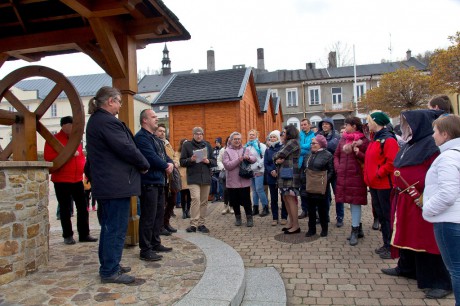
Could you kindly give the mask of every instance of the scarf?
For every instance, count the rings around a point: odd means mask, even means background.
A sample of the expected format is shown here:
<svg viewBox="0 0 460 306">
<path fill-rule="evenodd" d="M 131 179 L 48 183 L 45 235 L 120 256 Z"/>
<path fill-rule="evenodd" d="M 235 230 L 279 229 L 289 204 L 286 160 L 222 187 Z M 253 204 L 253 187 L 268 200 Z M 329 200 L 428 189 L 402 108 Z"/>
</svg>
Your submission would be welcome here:
<svg viewBox="0 0 460 306">
<path fill-rule="evenodd" d="M 345 138 L 346 142 L 346 144 L 353 143 L 354 141 L 358 141 L 360 139 L 364 137 L 364 135 L 363 133 L 359 131 L 355 131 L 355 132 L 350 133 L 344 132 L 346 133 L 343 133 L 342 137 Z"/>
<path fill-rule="evenodd" d="M 257 139 L 249 141 L 245 144 L 244 148 L 245 147 L 252 146 L 256 150 L 260 157 L 261 156 L 262 156 L 259 140 Z"/>
</svg>

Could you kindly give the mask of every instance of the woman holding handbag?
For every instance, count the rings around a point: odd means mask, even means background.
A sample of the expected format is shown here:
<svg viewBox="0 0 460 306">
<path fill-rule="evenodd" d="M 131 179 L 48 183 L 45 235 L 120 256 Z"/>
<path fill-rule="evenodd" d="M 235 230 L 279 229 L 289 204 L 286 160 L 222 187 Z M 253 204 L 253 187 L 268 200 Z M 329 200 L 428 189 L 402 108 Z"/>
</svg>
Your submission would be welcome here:
<svg viewBox="0 0 460 306">
<path fill-rule="evenodd" d="M 300 184 L 300 176 L 298 164 L 298 160 L 300 156 L 299 132 L 294 125 L 289 125 L 284 127 L 284 130 L 281 136 L 284 140 L 284 145 L 278 152 L 274 154 L 273 159 L 278 168 L 277 170 L 278 176 L 277 181 L 280 192 L 285 202 L 288 213 L 289 219 L 287 226 L 283 229 L 285 234 L 293 234 L 300 233 L 300 227 L 298 221 L 298 202 L 297 198 L 300 194 L 299 190 Z"/>
<path fill-rule="evenodd" d="M 302 190 L 308 201 L 308 214 L 309 218 L 308 225 L 308 230 L 305 236 L 310 237 L 316 234 L 316 211 L 318 211 L 319 218 L 321 226 L 321 237 L 326 237 L 328 234 L 328 206 L 327 195 L 329 191 L 330 182 L 334 173 L 333 156 L 327 149 L 327 141 L 325 137 L 321 135 L 316 135 L 311 142 L 311 153 L 305 157 L 301 169 L 301 180 L 302 186 L 306 186 Z"/>
</svg>

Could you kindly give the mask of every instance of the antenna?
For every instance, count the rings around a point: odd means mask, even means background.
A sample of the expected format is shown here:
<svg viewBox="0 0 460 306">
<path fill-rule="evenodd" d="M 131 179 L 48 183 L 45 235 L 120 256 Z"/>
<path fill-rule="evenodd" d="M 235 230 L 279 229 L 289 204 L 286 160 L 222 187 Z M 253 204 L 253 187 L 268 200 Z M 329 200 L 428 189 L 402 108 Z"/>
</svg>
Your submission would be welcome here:
<svg viewBox="0 0 460 306">
<path fill-rule="evenodd" d="M 392 60 L 392 50 L 391 37 L 391 33 L 389 33 L 389 45 L 388 49 L 390 53 L 390 63 Z"/>
</svg>

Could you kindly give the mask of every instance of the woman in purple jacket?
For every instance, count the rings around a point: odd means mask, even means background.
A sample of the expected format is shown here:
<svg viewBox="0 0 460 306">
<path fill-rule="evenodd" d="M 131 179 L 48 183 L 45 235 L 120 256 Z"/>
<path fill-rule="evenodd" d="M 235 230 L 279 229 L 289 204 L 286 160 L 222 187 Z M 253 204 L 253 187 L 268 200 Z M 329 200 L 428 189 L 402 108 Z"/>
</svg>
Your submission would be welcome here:
<svg viewBox="0 0 460 306">
<path fill-rule="evenodd" d="M 233 132 L 230 136 L 228 144 L 223 156 L 223 163 L 224 167 L 227 171 L 226 175 L 226 187 L 229 194 L 230 206 L 232 206 L 234 211 L 236 220 L 235 223 L 236 227 L 242 225 L 240 206 L 241 204 L 244 208 L 247 220 L 247 227 L 252 227 L 254 224 L 252 214 L 250 193 L 251 179 L 244 178 L 239 176 L 239 165 L 243 160 L 247 160 L 251 163 L 256 162 L 256 157 L 252 155 L 251 150 L 244 150 L 242 144 L 242 139 L 241 134 L 237 132 Z"/>
</svg>

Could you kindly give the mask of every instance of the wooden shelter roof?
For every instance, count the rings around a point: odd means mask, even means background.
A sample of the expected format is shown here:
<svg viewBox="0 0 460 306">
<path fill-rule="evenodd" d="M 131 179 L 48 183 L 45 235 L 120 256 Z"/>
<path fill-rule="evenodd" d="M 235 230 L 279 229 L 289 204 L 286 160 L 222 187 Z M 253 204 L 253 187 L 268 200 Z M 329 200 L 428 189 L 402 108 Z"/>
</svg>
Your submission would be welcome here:
<svg viewBox="0 0 460 306">
<path fill-rule="evenodd" d="M 177 18 L 164 4 L 161 0 L 18 0 L 0 0 L 0 66 L 7 60 L 22 59 L 31 62 L 37 61 L 46 56 L 79 52 L 86 53 L 102 67 L 110 75 L 123 77 L 126 71 L 120 71 L 120 67 L 124 67 L 122 52 L 117 46 L 124 37 L 130 37 L 135 40 L 136 48 L 140 49 L 151 43 L 190 39 L 190 35 Z"/>
</svg>

